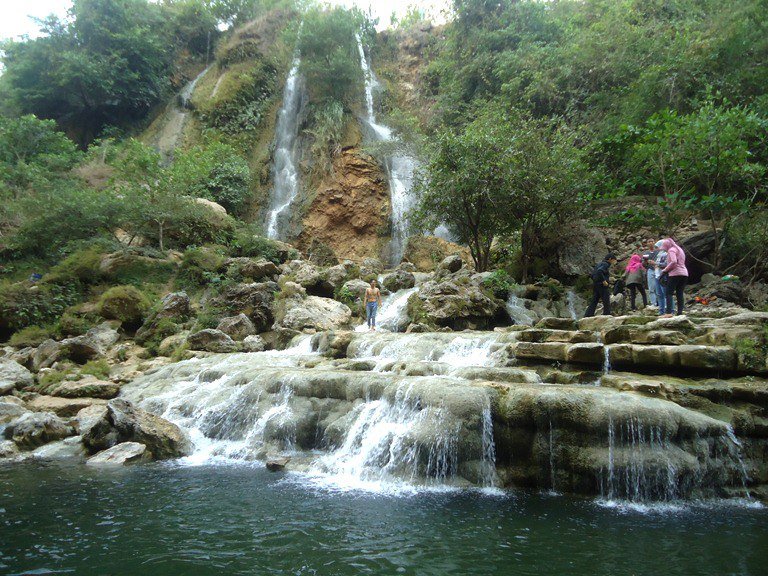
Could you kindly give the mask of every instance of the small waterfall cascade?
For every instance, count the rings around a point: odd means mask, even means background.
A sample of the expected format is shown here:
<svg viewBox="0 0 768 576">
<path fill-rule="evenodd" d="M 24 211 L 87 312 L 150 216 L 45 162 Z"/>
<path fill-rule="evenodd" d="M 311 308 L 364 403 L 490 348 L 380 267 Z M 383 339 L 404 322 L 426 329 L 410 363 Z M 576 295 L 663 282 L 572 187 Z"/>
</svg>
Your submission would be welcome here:
<svg viewBox="0 0 768 576">
<path fill-rule="evenodd" d="M 300 57 L 297 53 L 294 59 L 284 87 L 282 107 L 279 112 L 276 127 L 276 142 L 272 168 L 273 186 L 270 197 L 270 209 L 267 216 L 266 228 L 268 237 L 274 239 L 284 238 L 290 218 L 290 208 L 298 193 L 299 187 L 298 156 L 299 152 L 298 141 L 300 118 L 305 102 L 304 84 L 299 74 Z"/>
<path fill-rule="evenodd" d="M 491 406 L 489 401 L 482 410 L 482 451 L 480 481 L 481 485 L 485 488 L 493 488 L 498 486 L 498 476 L 496 470 L 496 448 L 493 433 L 493 424 Z"/>
<path fill-rule="evenodd" d="M 166 110 L 162 126 L 157 137 L 156 146 L 164 163 L 169 163 L 172 159 L 174 150 L 178 145 L 188 118 L 189 110 L 191 106 L 191 99 L 198 82 L 209 72 L 213 65 L 212 63 L 185 85 Z"/>
<path fill-rule="evenodd" d="M 402 260 L 409 229 L 408 216 L 414 205 L 415 199 L 412 193 L 413 179 L 416 166 L 415 159 L 405 154 L 395 153 L 384 159 L 385 167 L 387 172 L 390 190 L 392 221 L 392 238 L 390 248 L 390 256 L 391 264 L 396 265 Z M 374 110 L 373 95 L 379 84 L 369 65 L 360 36 L 356 34 L 361 66 L 365 78 L 366 120 L 370 128 L 375 141 L 384 142 L 394 141 L 394 137 L 390 128 L 384 125 L 377 123 Z"/>
<path fill-rule="evenodd" d="M 506 303 L 506 309 L 510 317 L 515 324 L 524 325 L 533 325 L 535 322 L 529 311 L 524 307 L 523 300 L 514 294 L 510 293 Z"/>
<path fill-rule="evenodd" d="M 377 330 L 382 330 L 392 332 L 401 332 L 407 327 L 409 320 L 407 313 L 408 300 L 412 294 L 418 292 L 419 288 L 415 287 L 409 289 L 405 289 L 394 292 L 383 299 L 382 304 L 377 314 Z M 368 329 L 366 325 L 362 324 L 356 328 L 356 332 L 366 332 Z"/>
<path fill-rule="evenodd" d="M 724 426 L 719 435 L 704 437 L 697 434 L 690 446 L 686 448 L 687 457 L 680 458 L 683 449 L 671 431 L 660 425 L 644 422 L 642 418 L 634 416 L 618 423 L 610 417 L 607 431 L 608 441 L 607 461 L 599 480 L 601 497 L 608 500 L 622 500 L 639 503 L 648 502 L 671 502 L 698 496 L 718 486 L 732 485 L 734 479 L 740 479 L 748 499 L 749 493 L 747 486 L 749 481 L 741 453 L 740 443 L 730 426 Z"/>
<path fill-rule="evenodd" d="M 585 308 L 580 298 L 573 289 L 567 292 L 567 300 L 568 308 L 571 319 L 575 321 L 579 320 L 581 316 L 578 310 Z"/>
<path fill-rule="evenodd" d="M 383 399 L 368 402 L 360 407 L 356 418 L 339 449 L 324 457 L 316 464 L 315 471 L 330 475 L 324 479 L 341 488 L 366 486 L 376 488 L 385 483 L 397 484 L 403 482 L 443 485 L 451 483 L 457 475 L 460 423 L 451 417 L 447 411 L 440 409 L 424 409 L 412 385 L 399 386 L 394 401 Z"/>
<path fill-rule="evenodd" d="M 551 418 L 549 420 L 548 449 L 549 453 L 550 490 L 551 494 L 557 494 L 556 483 L 556 473 L 555 450 L 555 430 L 553 426 Z"/>
</svg>

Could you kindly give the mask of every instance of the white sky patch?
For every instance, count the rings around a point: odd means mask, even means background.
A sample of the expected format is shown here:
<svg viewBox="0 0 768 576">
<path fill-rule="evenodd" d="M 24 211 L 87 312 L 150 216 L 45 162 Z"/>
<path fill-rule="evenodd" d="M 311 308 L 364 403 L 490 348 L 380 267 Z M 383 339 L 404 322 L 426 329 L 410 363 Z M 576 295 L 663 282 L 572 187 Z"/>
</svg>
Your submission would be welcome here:
<svg viewBox="0 0 768 576">
<path fill-rule="evenodd" d="M 0 0 L 0 39 L 12 38 L 17 39 L 25 35 L 33 38 L 39 35 L 37 24 L 29 16 L 42 19 L 52 13 L 63 18 L 72 4 L 71 0 Z M 390 17 L 394 13 L 401 17 L 405 14 L 410 6 L 415 6 L 424 11 L 433 22 L 445 22 L 444 12 L 450 4 L 450 0 L 389 0 L 385 1 L 365 0 L 330 0 L 330 4 L 346 6 L 357 6 L 366 12 L 370 12 L 373 16 L 379 18 L 378 30 L 385 29 L 391 24 Z"/>
</svg>

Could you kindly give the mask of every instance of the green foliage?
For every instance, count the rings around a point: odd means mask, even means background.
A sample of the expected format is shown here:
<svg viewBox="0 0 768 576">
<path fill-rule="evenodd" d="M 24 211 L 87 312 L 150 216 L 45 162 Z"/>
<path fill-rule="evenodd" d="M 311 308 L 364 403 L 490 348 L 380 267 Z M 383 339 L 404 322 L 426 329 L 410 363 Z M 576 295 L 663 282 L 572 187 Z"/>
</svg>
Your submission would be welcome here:
<svg viewBox="0 0 768 576">
<path fill-rule="evenodd" d="M 80 299 L 80 286 L 75 283 L 68 283 L 56 284 L 44 282 L 33 285 L 26 282 L 12 284 L 8 283 L 0 284 L 0 337 L 32 325 L 43 326 L 50 324 L 63 313 L 65 309 L 74 304 Z"/>
<path fill-rule="evenodd" d="M 286 251 L 285 245 L 279 243 L 263 236 L 263 232 L 258 226 L 252 225 L 245 225 L 236 229 L 229 244 L 236 256 L 256 258 L 264 258 L 276 264 L 280 264 L 288 260 L 292 260 L 299 257 L 299 252 L 293 248 Z"/>
<path fill-rule="evenodd" d="M 29 326 L 14 333 L 9 341 L 10 345 L 17 348 L 30 347 L 37 347 L 44 341 L 51 338 L 51 334 L 47 329 L 37 326 Z"/>
<path fill-rule="evenodd" d="M 536 120 L 525 114 L 510 113 L 495 106 L 488 106 L 460 132 L 446 131 L 440 135 L 437 148 L 427 166 L 426 177 L 421 183 L 421 197 L 418 220 L 424 229 L 433 229 L 442 223 L 462 242 L 468 244 L 477 270 L 482 271 L 488 268 L 491 246 L 495 237 L 519 232 L 521 237 L 523 283 L 527 281 L 528 267 L 537 253 L 546 247 L 547 236 L 566 220 L 576 217 L 584 207 L 583 198 L 589 190 L 589 177 L 582 153 L 575 145 L 576 135 L 560 123 Z"/>
<path fill-rule="evenodd" d="M 42 37 L 18 42 L 9 41 L 4 44 L 2 61 L 5 67 L 2 82 L 14 105 L 23 112 L 54 119 L 85 146 L 107 125 L 123 125 L 142 118 L 170 89 L 170 75 L 175 56 L 183 50 L 204 54 L 203 37 L 207 48 L 208 33 L 216 35 L 215 19 L 203 0 L 160 4 L 141 0 L 74 0 L 69 21 L 63 21 L 50 17 L 42 23 Z"/>
<path fill-rule="evenodd" d="M 157 355 L 160 345 L 164 339 L 180 332 L 181 327 L 170 319 L 166 318 L 161 318 L 153 324 L 152 328 L 145 334 L 141 338 L 137 338 L 137 343 L 143 346 L 153 355 Z"/>
<path fill-rule="evenodd" d="M 372 25 L 358 8 L 348 9 L 337 7 L 318 8 L 313 6 L 304 14 L 303 25 L 299 39 L 299 48 L 301 55 L 300 71 L 305 79 L 311 103 L 340 102 L 347 106 L 351 106 L 358 102 L 362 92 L 364 79 L 360 66 L 360 59 L 355 34 L 361 32 L 370 34 Z"/>
<path fill-rule="evenodd" d="M 170 171 L 170 177 L 173 187 L 195 197 L 207 198 L 220 204 L 231 214 L 242 215 L 251 199 L 250 184 L 250 171 L 247 163 L 236 151 L 233 147 L 222 143 L 215 142 L 205 146 L 197 146 L 177 153 Z"/>
<path fill-rule="evenodd" d="M 80 375 L 90 375 L 102 380 L 104 380 L 108 378 L 110 374 L 110 366 L 106 359 L 89 360 L 80 370 Z"/>
<path fill-rule="evenodd" d="M 259 54 L 255 54 L 253 58 L 244 63 L 235 65 L 228 69 L 217 96 L 200 103 L 196 111 L 206 127 L 216 129 L 226 134 L 231 135 L 254 131 L 263 125 L 277 87 L 277 69 L 274 63 L 268 62 Z"/>
<path fill-rule="evenodd" d="M 223 270 L 226 259 L 223 251 L 215 247 L 193 247 L 188 249 L 184 253 L 177 280 L 178 285 L 191 288 L 205 286 L 209 284 L 218 284 L 224 279 Z"/>
<path fill-rule="evenodd" d="M 506 270 L 501 269 L 495 270 L 486 278 L 482 282 L 483 287 L 491 291 L 497 298 L 506 299 L 509 295 L 514 283 L 512 279 Z"/>
<path fill-rule="evenodd" d="M 312 138 L 311 153 L 315 163 L 314 168 L 321 173 L 327 173 L 332 170 L 332 164 L 335 157 L 340 153 L 345 123 L 344 108 L 340 101 L 331 100 L 318 105 L 313 105 L 310 110 L 310 127 L 306 131 Z"/>
<path fill-rule="evenodd" d="M 91 284 L 96 282 L 101 278 L 100 267 L 100 263 L 104 254 L 101 248 L 97 246 L 90 246 L 81 250 L 75 251 L 51 269 L 48 277 L 43 279 L 48 279 L 55 277 L 76 280 L 85 284 Z"/>
</svg>

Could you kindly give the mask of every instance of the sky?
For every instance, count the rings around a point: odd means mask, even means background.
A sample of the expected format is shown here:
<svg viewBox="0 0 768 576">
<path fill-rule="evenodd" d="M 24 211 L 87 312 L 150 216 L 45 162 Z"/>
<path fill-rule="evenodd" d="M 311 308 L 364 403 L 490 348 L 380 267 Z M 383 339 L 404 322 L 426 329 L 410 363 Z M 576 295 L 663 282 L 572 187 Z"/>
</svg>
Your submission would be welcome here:
<svg viewBox="0 0 768 576">
<path fill-rule="evenodd" d="M 32 37 L 37 36 L 37 26 L 28 16 L 43 18 L 51 13 L 64 17 L 71 4 L 71 0 L 0 0 L 0 9 L 2 13 L 0 20 L 0 39 L 15 38 L 25 35 Z M 349 6 L 356 5 L 367 12 L 369 7 L 374 15 L 380 17 L 379 29 L 388 26 L 393 11 L 403 15 L 409 6 L 416 5 L 432 14 L 438 20 L 441 9 L 448 4 L 448 0 L 332 0 L 328 3 Z"/>
</svg>

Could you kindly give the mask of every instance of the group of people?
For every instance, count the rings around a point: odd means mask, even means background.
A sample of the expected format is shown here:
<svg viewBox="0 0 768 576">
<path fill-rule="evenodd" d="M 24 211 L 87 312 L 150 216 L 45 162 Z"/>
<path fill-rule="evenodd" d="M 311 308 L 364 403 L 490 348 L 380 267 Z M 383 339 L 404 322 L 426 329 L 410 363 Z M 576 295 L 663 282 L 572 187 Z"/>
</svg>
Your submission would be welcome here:
<svg viewBox="0 0 768 576">
<path fill-rule="evenodd" d="M 688 271 L 685 265 L 686 256 L 684 251 L 671 237 L 659 241 L 649 240 L 646 251 L 631 256 L 625 270 L 621 284 L 629 290 L 631 310 L 635 310 L 637 293 L 641 295 L 644 307 L 648 305 L 649 298 L 652 306 L 658 306 L 659 316 L 672 317 L 674 298 L 676 302 L 676 315 L 684 314 L 684 289 L 688 280 Z M 585 317 L 594 316 L 599 302 L 603 302 L 603 314 L 611 315 L 610 267 L 617 263 L 617 257 L 610 252 L 595 268 L 592 274 L 593 288 L 592 300 L 585 313 Z"/>
</svg>

